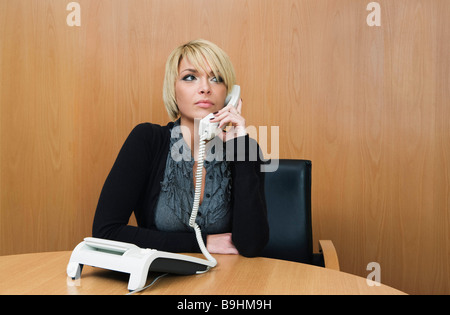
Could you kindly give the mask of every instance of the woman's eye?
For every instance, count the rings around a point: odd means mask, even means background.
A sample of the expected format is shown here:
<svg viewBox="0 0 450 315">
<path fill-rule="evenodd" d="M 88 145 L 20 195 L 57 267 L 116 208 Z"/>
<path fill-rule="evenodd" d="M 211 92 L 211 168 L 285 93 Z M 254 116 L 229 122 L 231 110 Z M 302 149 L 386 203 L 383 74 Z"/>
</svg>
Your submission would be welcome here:
<svg viewBox="0 0 450 315">
<path fill-rule="evenodd" d="M 195 76 L 191 75 L 188 75 L 184 76 L 182 80 L 187 81 L 193 81 L 195 78 Z"/>
<path fill-rule="evenodd" d="M 214 77 L 210 79 L 214 82 L 220 83 L 223 82 L 223 79 L 220 77 Z"/>
</svg>

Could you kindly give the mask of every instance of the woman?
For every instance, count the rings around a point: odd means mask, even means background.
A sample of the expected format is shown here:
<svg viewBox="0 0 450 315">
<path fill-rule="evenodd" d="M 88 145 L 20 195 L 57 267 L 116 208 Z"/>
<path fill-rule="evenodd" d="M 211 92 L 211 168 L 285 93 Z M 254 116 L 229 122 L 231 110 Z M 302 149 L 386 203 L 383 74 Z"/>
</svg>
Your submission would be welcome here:
<svg viewBox="0 0 450 315">
<path fill-rule="evenodd" d="M 199 247 L 189 221 L 192 208 L 195 179 L 194 173 L 197 165 L 198 120 L 213 112 L 216 117 L 211 122 L 220 122 L 220 127 L 227 125 L 233 126 L 208 143 L 203 171 L 202 188 L 197 223 L 201 228 L 203 240 L 210 253 L 225 254 L 239 254 L 249 257 L 259 255 L 268 240 L 268 228 L 264 190 L 264 175 L 261 171 L 260 155 L 250 151 L 258 145 L 246 133 L 245 119 L 241 115 L 242 99 L 237 107 L 225 106 L 225 99 L 235 82 L 234 70 L 228 56 L 213 43 L 203 40 L 194 40 L 175 49 L 167 60 L 163 94 L 164 103 L 172 121 L 165 126 L 147 123 L 136 126 L 126 140 L 106 180 L 100 196 L 93 224 L 93 236 L 132 243 L 140 247 L 173 252 L 199 252 Z M 139 227 L 126 225 L 133 210 Z"/>
</svg>

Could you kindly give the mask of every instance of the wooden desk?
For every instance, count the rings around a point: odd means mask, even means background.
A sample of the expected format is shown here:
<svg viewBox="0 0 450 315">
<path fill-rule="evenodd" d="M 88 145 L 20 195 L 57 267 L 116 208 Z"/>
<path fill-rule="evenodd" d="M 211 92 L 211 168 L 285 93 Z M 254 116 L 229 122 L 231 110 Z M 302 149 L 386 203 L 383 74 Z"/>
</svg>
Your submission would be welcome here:
<svg viewBox="0 0 450 315">
<path fill-rule="evenodd" d="M 219 265 L 205 274 L 189 276 L 180 276 L 170 275 L 162 278 L 151 287 L 136 294 L 181 295 L 227 295 L 232 294 L 236 295 L 323 294 L 405 294 L 400 291 L 384 285 L 378 286 L 368 286 L 365 278 L 341 272 L 303 264 L 266 258 L 247 258 L 235 255 L 215 255 Z M 74 281 L 67 277 L 66 268 L 72 252 L 68 251 L 4 256 L 0 256 L 0 294 L 126 294 L 129 275 L 121 273 L 85 266 L 82 272 L 81 279 Z M 148 283 L 152 281 L 156 274 L 149 274 Z M 191 254 L 200 258 L 201 255 Z"/>
</svg>

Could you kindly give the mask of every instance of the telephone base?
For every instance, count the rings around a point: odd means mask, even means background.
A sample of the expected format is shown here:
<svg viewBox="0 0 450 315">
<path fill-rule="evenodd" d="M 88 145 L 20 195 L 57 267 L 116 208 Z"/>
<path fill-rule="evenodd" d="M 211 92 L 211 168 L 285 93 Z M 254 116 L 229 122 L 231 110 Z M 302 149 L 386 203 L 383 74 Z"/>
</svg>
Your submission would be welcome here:
<svg viewBox="0 0 450 315">
<path fill-rule="evenodd" d="M 128 286 L 128 290 L 132 291 L 143 288 L 145 285 L 149 271 L 154 272 L 160 272 L 183 275 L 191 275 L 201 273 L 208 271 L 211 266 L 209 261 L 190 256 L 154 250 L 155 249 L 143 249 L 133 244 L 89 237 L 77 245 L 73 251 L 67 267 L 67 275 L 74 280 L 81 278 L 82 269 L 84 265 L 116 271 L 122 272 L 130 274 Z"/>
</svg>

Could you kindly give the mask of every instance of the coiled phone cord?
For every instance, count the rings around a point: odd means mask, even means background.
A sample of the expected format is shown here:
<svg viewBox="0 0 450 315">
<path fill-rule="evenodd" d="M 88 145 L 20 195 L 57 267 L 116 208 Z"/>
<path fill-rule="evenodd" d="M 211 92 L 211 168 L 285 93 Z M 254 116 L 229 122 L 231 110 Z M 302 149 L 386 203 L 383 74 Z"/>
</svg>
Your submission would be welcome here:
<svg viewBox="0 0 450 315">
<path fill-rule="evenodd" d="M 199 247 L 200 247 L 201 251 L 211 264 L 210 267 L 216 267 L 217 263 L 216 259 L 209 253 L 203 241 L 200 228 L 195 221 L 197 216 L 199 205 L 201 191 L 202 187 L 203 173 L 203 168 L 204 158 L 206 143 L 206 135 L 204 134 L 200 136 L 199 146 L 198 161 L 196 173 L 195 175 L 196 181 L 193 206 L 190 219 L 188 224 L 194 229 Z"/>
</svg>

